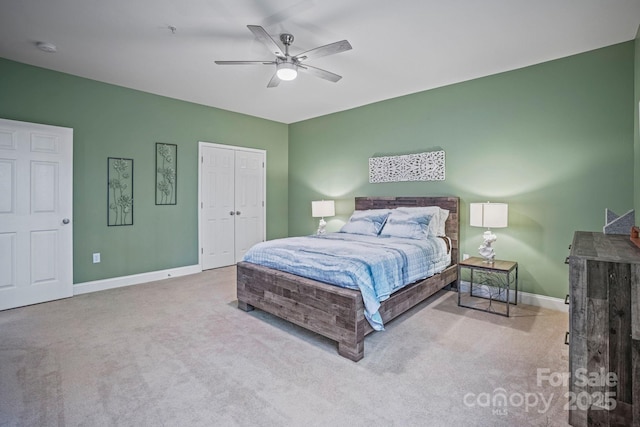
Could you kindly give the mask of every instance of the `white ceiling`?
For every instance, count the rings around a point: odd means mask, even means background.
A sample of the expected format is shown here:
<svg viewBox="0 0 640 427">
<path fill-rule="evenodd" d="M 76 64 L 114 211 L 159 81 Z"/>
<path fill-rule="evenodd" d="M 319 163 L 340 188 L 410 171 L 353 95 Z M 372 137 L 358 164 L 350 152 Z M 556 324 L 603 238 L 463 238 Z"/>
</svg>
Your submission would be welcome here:
<svg viewBox="0 0 640 427">
<path fill-rule="evenodd" d="M 0 57 L 148 92 L 286 123 L 291 123 L 403 95 L 510 70 L 634 39 L 640 23 L 640 0 L 246 0 L 0 0 Z M 344 39 L 351 43 L 353 50 L 309 61 L 311 65 L 342 75 L 342 81 L 332 83 L 307 74 L 273 88 L 266 88 L 276 66 L 222 66 L 214 64 L 214 60 L 274 60 L 269 51 L 247 28 L 248 24 L 261 25 L 277 40 L 281 32 L 294 34 L 293 54 Z M 34 48 L 39 40 L 57 45 L 57 53 L 46 53 Z"/>
</svg>

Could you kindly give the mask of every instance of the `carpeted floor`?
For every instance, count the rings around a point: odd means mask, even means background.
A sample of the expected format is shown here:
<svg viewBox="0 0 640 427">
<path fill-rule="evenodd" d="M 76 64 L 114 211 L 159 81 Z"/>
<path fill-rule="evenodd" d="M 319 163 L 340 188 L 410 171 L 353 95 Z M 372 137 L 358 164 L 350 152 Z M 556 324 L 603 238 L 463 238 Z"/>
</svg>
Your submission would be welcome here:
<svg viewBox="0 0 640 427">
<path fill-rule="evenodd" d="M 555 380 L 568 371 L 568 347 L 563 343 L 568 324 L 567 314 L 523 305 L 516 306 L 509 318 L 458 307 L 455 292 L 442 291 L 386 326 L 386 330 L 366 337 L 364 359 L 356 363 L 338 356 L 335 343 L 257 310 L 248 314 L 236 308 L 234 266 L 173 279 L 77 296 L 73 298 L 0 312 L 0 426 L 329 426 L 391 425 L 404 426 L 565 426 L 567 418 L 567 387 Z"/>
</svg>

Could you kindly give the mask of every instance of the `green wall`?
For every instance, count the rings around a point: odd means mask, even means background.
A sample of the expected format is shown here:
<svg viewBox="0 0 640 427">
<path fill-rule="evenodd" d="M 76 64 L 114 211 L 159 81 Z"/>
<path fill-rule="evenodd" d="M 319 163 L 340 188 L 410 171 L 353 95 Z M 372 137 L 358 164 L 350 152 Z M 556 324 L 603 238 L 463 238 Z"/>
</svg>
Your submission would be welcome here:
<svg viewBox="0 0 640 427">
<path fill-rule="evenodd" d="M 483 229 L 468 227 L 468 205 L 471 201 L 509 202 L 509 228 L 494 230 L 499 238 L 495 245 L 497 257 L 520 262 L 521 289 L 528 292 L 562 298 L 568 291 L 568 270 L 564 262 L 575 230 L 602 231 L 605 207 L 621 214 L 633 208 L 634 142 L 633 136 L 634 70 L 634 41 L 496 75 L 393 99 L 289 125 L 289 235 L 313 234 L 318 221 L 310 216 L 310 201 L 322 198 L 336 200 L 336 216 L 328 221 L 328 231 L 336 231 L 354 209 L 353 196 L 386 195 L 458 195 L 461 199 L 461 253 L 477 254 Z M 446 151 L 446 181 L 368 184 L 368 157 L 416 153 L 441 149 Z"/>
<path fill-rule="evenodd" d="M 288 172 L 288 125 L 146 93 L 0 59 L 0 117 L 10 119 L 74 128 L 74 188 L 73 193 L 74 283 L 198 264 L 197 208 L 198 192 L 198 140 L 238 146 L 265 149 L 267 153 L 267 238 L 287 236 Z M 134 158 L 134 226 L 107 227 L 106 185 L 108 157 Z M 178 144 L 178 203 L 174 206 L 155 206 L 155 145 L 156 141 Z M 101 264 L 92 264 L 92 252 L 101 252 Z"/>
</svg>

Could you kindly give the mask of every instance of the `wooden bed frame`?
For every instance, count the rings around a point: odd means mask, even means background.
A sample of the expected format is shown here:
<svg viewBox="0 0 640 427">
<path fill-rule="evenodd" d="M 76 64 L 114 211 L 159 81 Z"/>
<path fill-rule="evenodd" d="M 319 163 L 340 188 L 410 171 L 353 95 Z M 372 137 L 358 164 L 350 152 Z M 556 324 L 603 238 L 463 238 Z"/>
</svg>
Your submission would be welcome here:
<svg viewBox="0 0 640 427">
<path fill-rule="evenodd" d="M 374 331 L 364 316 L 364 305 L 360 291 L 335 286 L 247 262 L 238 262 L 237 267 L 237 288 L 238 308 L 248 311 L 258 308 L 286 320 L 338 342 L 338 354 L 357 362 L 364 357 L 364 337 Z M 433 276 L 400 289 L 380 304 L 380 313 L 385 324 L 448 285 L 457 280 L 457 273 L 459 230 L 459 197 L 356 197 L 356 210 L 403 207 L 410 206 L 439 206 L 450 211 L 446 224 L 446 232 L 452 243 L 451 254 L 452 264 L 442 272 Z"/>
</svg>

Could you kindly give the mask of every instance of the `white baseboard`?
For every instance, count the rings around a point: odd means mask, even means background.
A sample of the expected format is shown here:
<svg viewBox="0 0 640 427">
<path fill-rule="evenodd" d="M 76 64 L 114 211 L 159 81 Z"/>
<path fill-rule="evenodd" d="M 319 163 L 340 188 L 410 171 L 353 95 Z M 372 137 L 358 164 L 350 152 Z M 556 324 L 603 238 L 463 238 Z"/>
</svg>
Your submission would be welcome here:
<svg viewBox="0 0 640 427">
<path fill-rule="evenodd" d="M 550 297 L 542 295 L 535 294 L 524 292 L 519 292 L 519 300 L 524 304 L 535 306 L 568 313 L 569 309 L 569 305 L 565 304 L 565 300 L 561 298 Z"/>
<path fill-rule="evenodd" d="M 200 264 L 163 270 L 143 273 L 127 276 L 106 279 L 74 284 L 73 289 L 73 294 L 77 295 L 138 284 L 165 279 L 198 273 L 202 272 Z"/>
<path fill-rule="evenodd" d="M 518 303 L 545 308 L 557 311 L 568 312 L 569 305 L 565 304 L 564 299 L 552 297 L 536 294 L 525 292 L 518 290 Z M 460 281 L 460 288 L 468 292 L 469 286 L 469 281 Z M 510 292 L 511 302 L 515 296 L 515 292 Z M 476 289 L 474 285 L 474 295 L 476 295 Z"/>
</svg>

